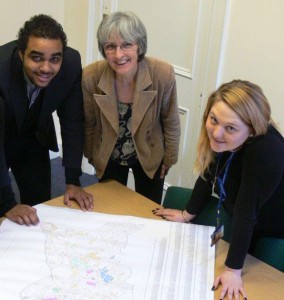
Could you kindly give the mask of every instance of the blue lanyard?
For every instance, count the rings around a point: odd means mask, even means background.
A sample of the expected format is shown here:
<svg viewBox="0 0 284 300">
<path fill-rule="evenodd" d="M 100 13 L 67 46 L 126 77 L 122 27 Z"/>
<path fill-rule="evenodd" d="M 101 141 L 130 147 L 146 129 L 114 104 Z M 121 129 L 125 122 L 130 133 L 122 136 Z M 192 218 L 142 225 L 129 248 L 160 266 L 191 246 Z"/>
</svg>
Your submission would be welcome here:
<svg viewBox="0 0 284 300">
<path fill-rule="evenodd" d="M 220 224 L 220 211 L 221 203 L 225 201 L 226 198 L 225 183 L 230 165 L 235 152 L 232 152 L 226 163 L 226 164 L 223 177 L 220 176 L 222 175 L 218 175 L 217 180 L 220 192 L 218 205 L 217 208 L 217 228 Z M 218 155 L 218 165 L 221 158 L 221 157 L 222 156 Z"/>
</svg>

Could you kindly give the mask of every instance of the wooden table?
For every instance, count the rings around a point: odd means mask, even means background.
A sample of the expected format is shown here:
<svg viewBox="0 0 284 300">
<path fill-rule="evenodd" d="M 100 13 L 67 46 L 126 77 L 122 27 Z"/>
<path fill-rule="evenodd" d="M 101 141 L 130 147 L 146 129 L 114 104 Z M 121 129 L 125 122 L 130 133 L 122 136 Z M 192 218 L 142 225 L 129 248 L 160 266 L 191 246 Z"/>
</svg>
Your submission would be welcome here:
<svg viewBox="0 0 284 300">
<path fill-rule="evenodd" d="M 122 215 L 129 215 L 154 219 L 161 219 L 152 214 L 152 210 L 159 206 L 157 204 L 114 181 L 109 181 L 107 182 L 95 184 L 84 189 L 93 194 L 94 198 L 94 211 L 97 212 Z M 246 291 L 248 296 L 248 300 L 263 300 L 267 299 L 280 300 L 284 300 L 284 274 L 255 258 L 249 255 L 248 255 L 245 262 L 243 278 Z M 228 248 L 228 244 L 222 240 L 217 243 L 216 250 L 215 275 L 218 274 L 222 271 Z M 64 206 L 62 196 L 46 202 L 46 204 L 58 206 Z M 215 293 L 214 299 L 219 300 L 220 288 Z M 76 203 L 72 203 L 72 207 L 79 208 Z"/>
</svg>

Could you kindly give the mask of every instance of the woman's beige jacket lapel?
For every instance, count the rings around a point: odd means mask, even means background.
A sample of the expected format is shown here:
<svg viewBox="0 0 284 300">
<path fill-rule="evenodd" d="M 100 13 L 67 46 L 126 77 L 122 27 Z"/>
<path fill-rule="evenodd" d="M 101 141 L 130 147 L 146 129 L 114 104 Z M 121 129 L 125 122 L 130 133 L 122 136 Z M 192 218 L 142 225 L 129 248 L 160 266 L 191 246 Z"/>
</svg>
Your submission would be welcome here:
<svg viewBox="0 0 284 300">
<path fill-rule="evenodd" d="M 159 61 L 153 58 L 146 58 L 139 63 L 133 102 L 132 113 L 132 126 L 131 131 L 139 160 L 144 170 L 151 179 L 163 159 L 165 164 L 172 165 L 177 161 L 180 132 L 180 127 L 178 110 L 176 98 L 176 90 L 174 78 L 173 69 L 169 64 Z M 114 81 L 114 73 L 106 61 L 100 61 L 87 66 L 83 71 L 83 76 L 82 85 L 84 97 L 85 121 L 85 149 L 84 154 L 94 166 L 98 177 L 102 176 L 115 144 L 119 133 L 119 122 L 116 95 Z M 164 142 L 165 136 L 161 125 L 158 121 L 161 117 L 163 107 L 167 107 L 169 111 L 167 119 L 163 120 L 163 128 L 167 128 L 167 123 L 169 119 L 171 130 L 165 134 L 169 138 L 166 143 Z M 157 95 L 157 84 L 164 92 Z M 164 148 L 170 145 L 169 149 Z M 164 105 L 163 101 L 168 103 Z"/>
</svg>

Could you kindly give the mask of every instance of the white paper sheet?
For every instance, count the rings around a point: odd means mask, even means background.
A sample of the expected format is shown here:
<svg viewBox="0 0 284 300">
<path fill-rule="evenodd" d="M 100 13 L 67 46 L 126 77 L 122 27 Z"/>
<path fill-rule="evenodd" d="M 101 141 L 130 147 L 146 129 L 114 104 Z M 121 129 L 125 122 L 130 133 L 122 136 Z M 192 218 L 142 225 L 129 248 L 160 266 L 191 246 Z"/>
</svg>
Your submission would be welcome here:
<svg viewBox="0 0 284 300">
<path fill-rule="evenodd" d="M 215 248 L 210 246 L 210 234 L 214 231 L 213 227 L 185 224 L 127 216 L 110 215 L 42 205 L 36 206 L 41 223 L 37 226 L 20 226 L 8 220 L 4 221 L 0 228 L 0 300 L 22 299 L 37 300 L 82 300 L 93 299 L 104 300 L 108 299 L 135 300 L 181 300 L 186 299 L 213 300 L 214 295 L 211 289 L 214 277 Z"/>
</svg>

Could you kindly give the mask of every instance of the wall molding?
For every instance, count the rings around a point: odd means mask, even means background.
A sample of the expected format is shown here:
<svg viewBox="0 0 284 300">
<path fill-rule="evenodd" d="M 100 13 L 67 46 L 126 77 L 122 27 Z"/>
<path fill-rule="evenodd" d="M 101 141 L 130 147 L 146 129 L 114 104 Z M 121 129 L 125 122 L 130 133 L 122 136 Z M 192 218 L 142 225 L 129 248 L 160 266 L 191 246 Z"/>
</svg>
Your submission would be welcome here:
<svg viewBox="0 0 284 300">
<path fill-rule="evenodd" d="M 185 77 L 189 79 L 192 79 L 192 74 L 190 70 L 186 68 L 180 66 L 174 65 L 173 65 L 175 72 L 175 74 Z"/>
</svg>

